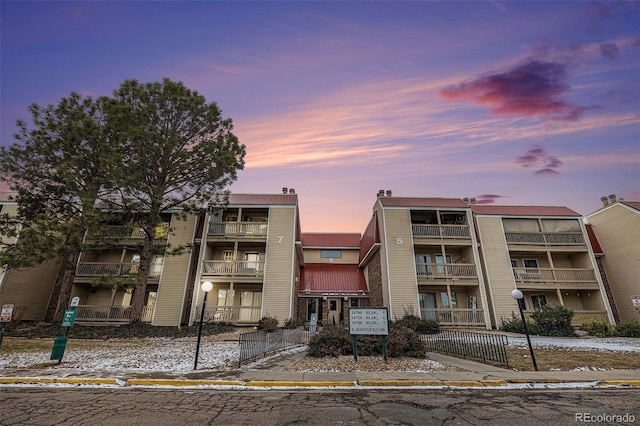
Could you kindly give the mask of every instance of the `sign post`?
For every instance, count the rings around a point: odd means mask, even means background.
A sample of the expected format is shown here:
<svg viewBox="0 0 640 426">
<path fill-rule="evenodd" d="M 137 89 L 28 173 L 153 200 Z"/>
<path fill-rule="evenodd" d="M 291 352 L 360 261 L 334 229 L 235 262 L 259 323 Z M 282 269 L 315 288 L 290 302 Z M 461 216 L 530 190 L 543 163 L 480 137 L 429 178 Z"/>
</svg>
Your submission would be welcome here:
<svg viewBox="0 0 640 426">
<path fill-rule="evenodd" d="M 68 339 L 69 329 L 74 325 L 77 313 L 76 307 L 79 305 L 79 297 L 74 297 L 71 302 L 71 309 L 65 310 L 61 326 L 66 328 L 65 336 L 57 336 L 54 341 L 50 358 L 52 360 L 58 360 L 58 364 L 60 364 L 62 360 Z"/>
<path fill-rule="evenodd" d="M 2 309 L 0 315 L 0 323 L 2 323 L 2 327 L 0 333 L 0 349 L 2 345 L 3 336 L 5 331 L 5 327 L 6 323 L 11 321 L 14 305 L 12 304 L 7 304 L 2 306 Z"/>
<path fill-rule="evenodd" d="M 357 335 L 378 335 L 382 336 L 383 354 L 385 362 L 387 359 L 387 353 L 386 336 L 388 336 L 388 313 L 387 308 L 349 308 L 349 331 L 353 338 L 353 345 L 354 359 L 357 363 Z"/>
</svg>

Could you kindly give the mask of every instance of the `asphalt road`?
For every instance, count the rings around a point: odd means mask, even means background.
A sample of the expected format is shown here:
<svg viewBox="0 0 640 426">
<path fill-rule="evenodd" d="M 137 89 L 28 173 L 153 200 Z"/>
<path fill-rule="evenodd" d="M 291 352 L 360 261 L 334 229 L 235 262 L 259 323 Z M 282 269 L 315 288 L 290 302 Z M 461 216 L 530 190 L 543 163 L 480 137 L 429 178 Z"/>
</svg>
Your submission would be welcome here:
<svg viewBox="0 0 640 426">
<path fill-rule="evenodd" d="M 18 387 L 0 387 L 0 425 L 304 425 L 511 425 L 553 425 L 580 424 L 581 420 L 576 421 L 576 414 L 587 420 L 599 420 L 598 416 L 626 416 L 626 418 L 600 417 L 607 423 L 640 424 L 639 394 L 637 389 L 532 389 L 486 390 L 462 389 L 440 390 L 406 389 L 238 390 L 197 389 L 83 388 L 66 388 L 49 386 L 36 388 Z"/>
</svg>

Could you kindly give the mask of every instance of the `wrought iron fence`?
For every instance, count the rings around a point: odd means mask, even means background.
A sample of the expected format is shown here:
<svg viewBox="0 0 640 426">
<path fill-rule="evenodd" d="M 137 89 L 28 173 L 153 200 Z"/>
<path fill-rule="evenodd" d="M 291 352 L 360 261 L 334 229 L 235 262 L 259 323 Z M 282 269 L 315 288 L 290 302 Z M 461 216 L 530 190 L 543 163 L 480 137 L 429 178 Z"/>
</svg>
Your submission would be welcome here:
<svg viewBox="0 0 640 426">
<path fill-rule="evenodd" d="M 239 354 L 239 365 L 243 362 L 250 361 L 266 354 L 296 346 L 306 344 L 309 342 L 310 333 L 301 328 L 290 329 L 260 330 L 253 332 L 241 334 L 239 340 L 240 347 Z"/>
<path fill-rule="evenodd" d="M 508 369 L 508 362 L 506 348 L 508 341 L 506 336 L 502 335 L 488 333 L 472 332 L 449 330 L 440 330 L 438 334 L 423 335 L 422 337 L 427 347 L 427 350 L 447 354 L 451 354 L 467 358 L 472 358 L 486 363 L 491 362 L 505 365 Z"/>
</svg>

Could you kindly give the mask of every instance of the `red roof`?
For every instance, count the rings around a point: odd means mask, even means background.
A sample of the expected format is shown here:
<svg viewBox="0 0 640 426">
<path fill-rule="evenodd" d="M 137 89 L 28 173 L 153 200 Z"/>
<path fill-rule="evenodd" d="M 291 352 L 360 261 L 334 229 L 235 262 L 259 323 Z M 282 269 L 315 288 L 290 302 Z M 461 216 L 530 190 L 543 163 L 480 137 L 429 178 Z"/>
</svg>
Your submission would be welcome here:
<svg viewBox="0 0 640 426">
<path fill-rule="evenodd" d="M 334 248 L 344 247 L 349 248 L 360 248 L 360 239 L 361 237 L 359 233 L 302 233 L 302 243 L 303 247 L 311 247 Z"/>
<path fill-rule="evenodd" d="M 377 217 L 377 212 L 374 211 L 374 213 L 362 237 L 360 248 L 360 257 L 359 261 L 361 262 L 368 254 L 371 249 L 376 243 L 380 243 L 380 239 L 378 230 Z"/>
<path fill-rule="evenodd" d="M 482 215 L 513 216 L 571 216 L 580 217 L 582 215 L 566 207 L 560 206 L 509 206 L 487 205 L 473 205 L 472 209 L 475 214 Z"/>
<path fill-rule="evenodd" d="M 365 295 L 368 291 L 365 279 L 361 270 L 357 265 L 347 264 L 308 264 L 301 270 L 301 281 L 299 293 L 301 296 L 322 295 Z"/>
<path fill-rule="evenodd" d="M 297 205 L 297 194 L 229 194 L 229 204 L 232 205 Z"/>
<path fill-rule="evenodd" d="M 636 210 L 640 211 L 640 201 L 621 201 L 621 203 Z"/>
<path fill-rule="evenodd" d="M 598 255 L 602 255 L 605 253 L 604 252 L 596 236 L 592 226 L 591 224 L 587 224 L 585 225 L 590 244 L 593 250 L 594 254 Z"/>
<path fill-rule="evenodd" d="M 422 198 L 400 197 L 395 197 L 379 197 L 378 199 L 383 206 L 388 207 L 431 207 L 460 208 L 469 208 L 469 205 L 461 199 L 451 198 Z"/>
</svg>

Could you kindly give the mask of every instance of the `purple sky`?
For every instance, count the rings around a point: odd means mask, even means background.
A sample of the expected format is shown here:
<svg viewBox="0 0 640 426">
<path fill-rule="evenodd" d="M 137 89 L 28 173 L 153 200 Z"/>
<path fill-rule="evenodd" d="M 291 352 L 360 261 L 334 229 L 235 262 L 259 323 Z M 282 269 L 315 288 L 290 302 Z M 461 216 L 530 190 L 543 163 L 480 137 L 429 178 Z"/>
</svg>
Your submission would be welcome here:
<svg viewBox="0 0 640 426">
<path fill-rule="evenodd" d="M 303 232 L 363 232 L 379 189 L 392 190 L 394 196 L 475 198 L 482 203 L 526 205 L 564 205 L 586 215 L 601 206 L 600 197 L 614 193 L 628 200 L 640 200 L 640 6 L 637 1 L 603 2 L 302 2 L 16 2 L 2 0 L 1 5 L 1 144 L 10 146 L 17 118 L 28 118 L 27 105 L 56 103 L 72 91 L 93 96 L 111 94 L 124 80 L 157 81 L 165 77 L 179 81 L 221 106 L 224 115 L 233 119 L 237 136 L 247 147 L 246 168 L 231 189 L 239 193 L 276 193 L 289 186 L 299 194 Z"/>
</svg>

